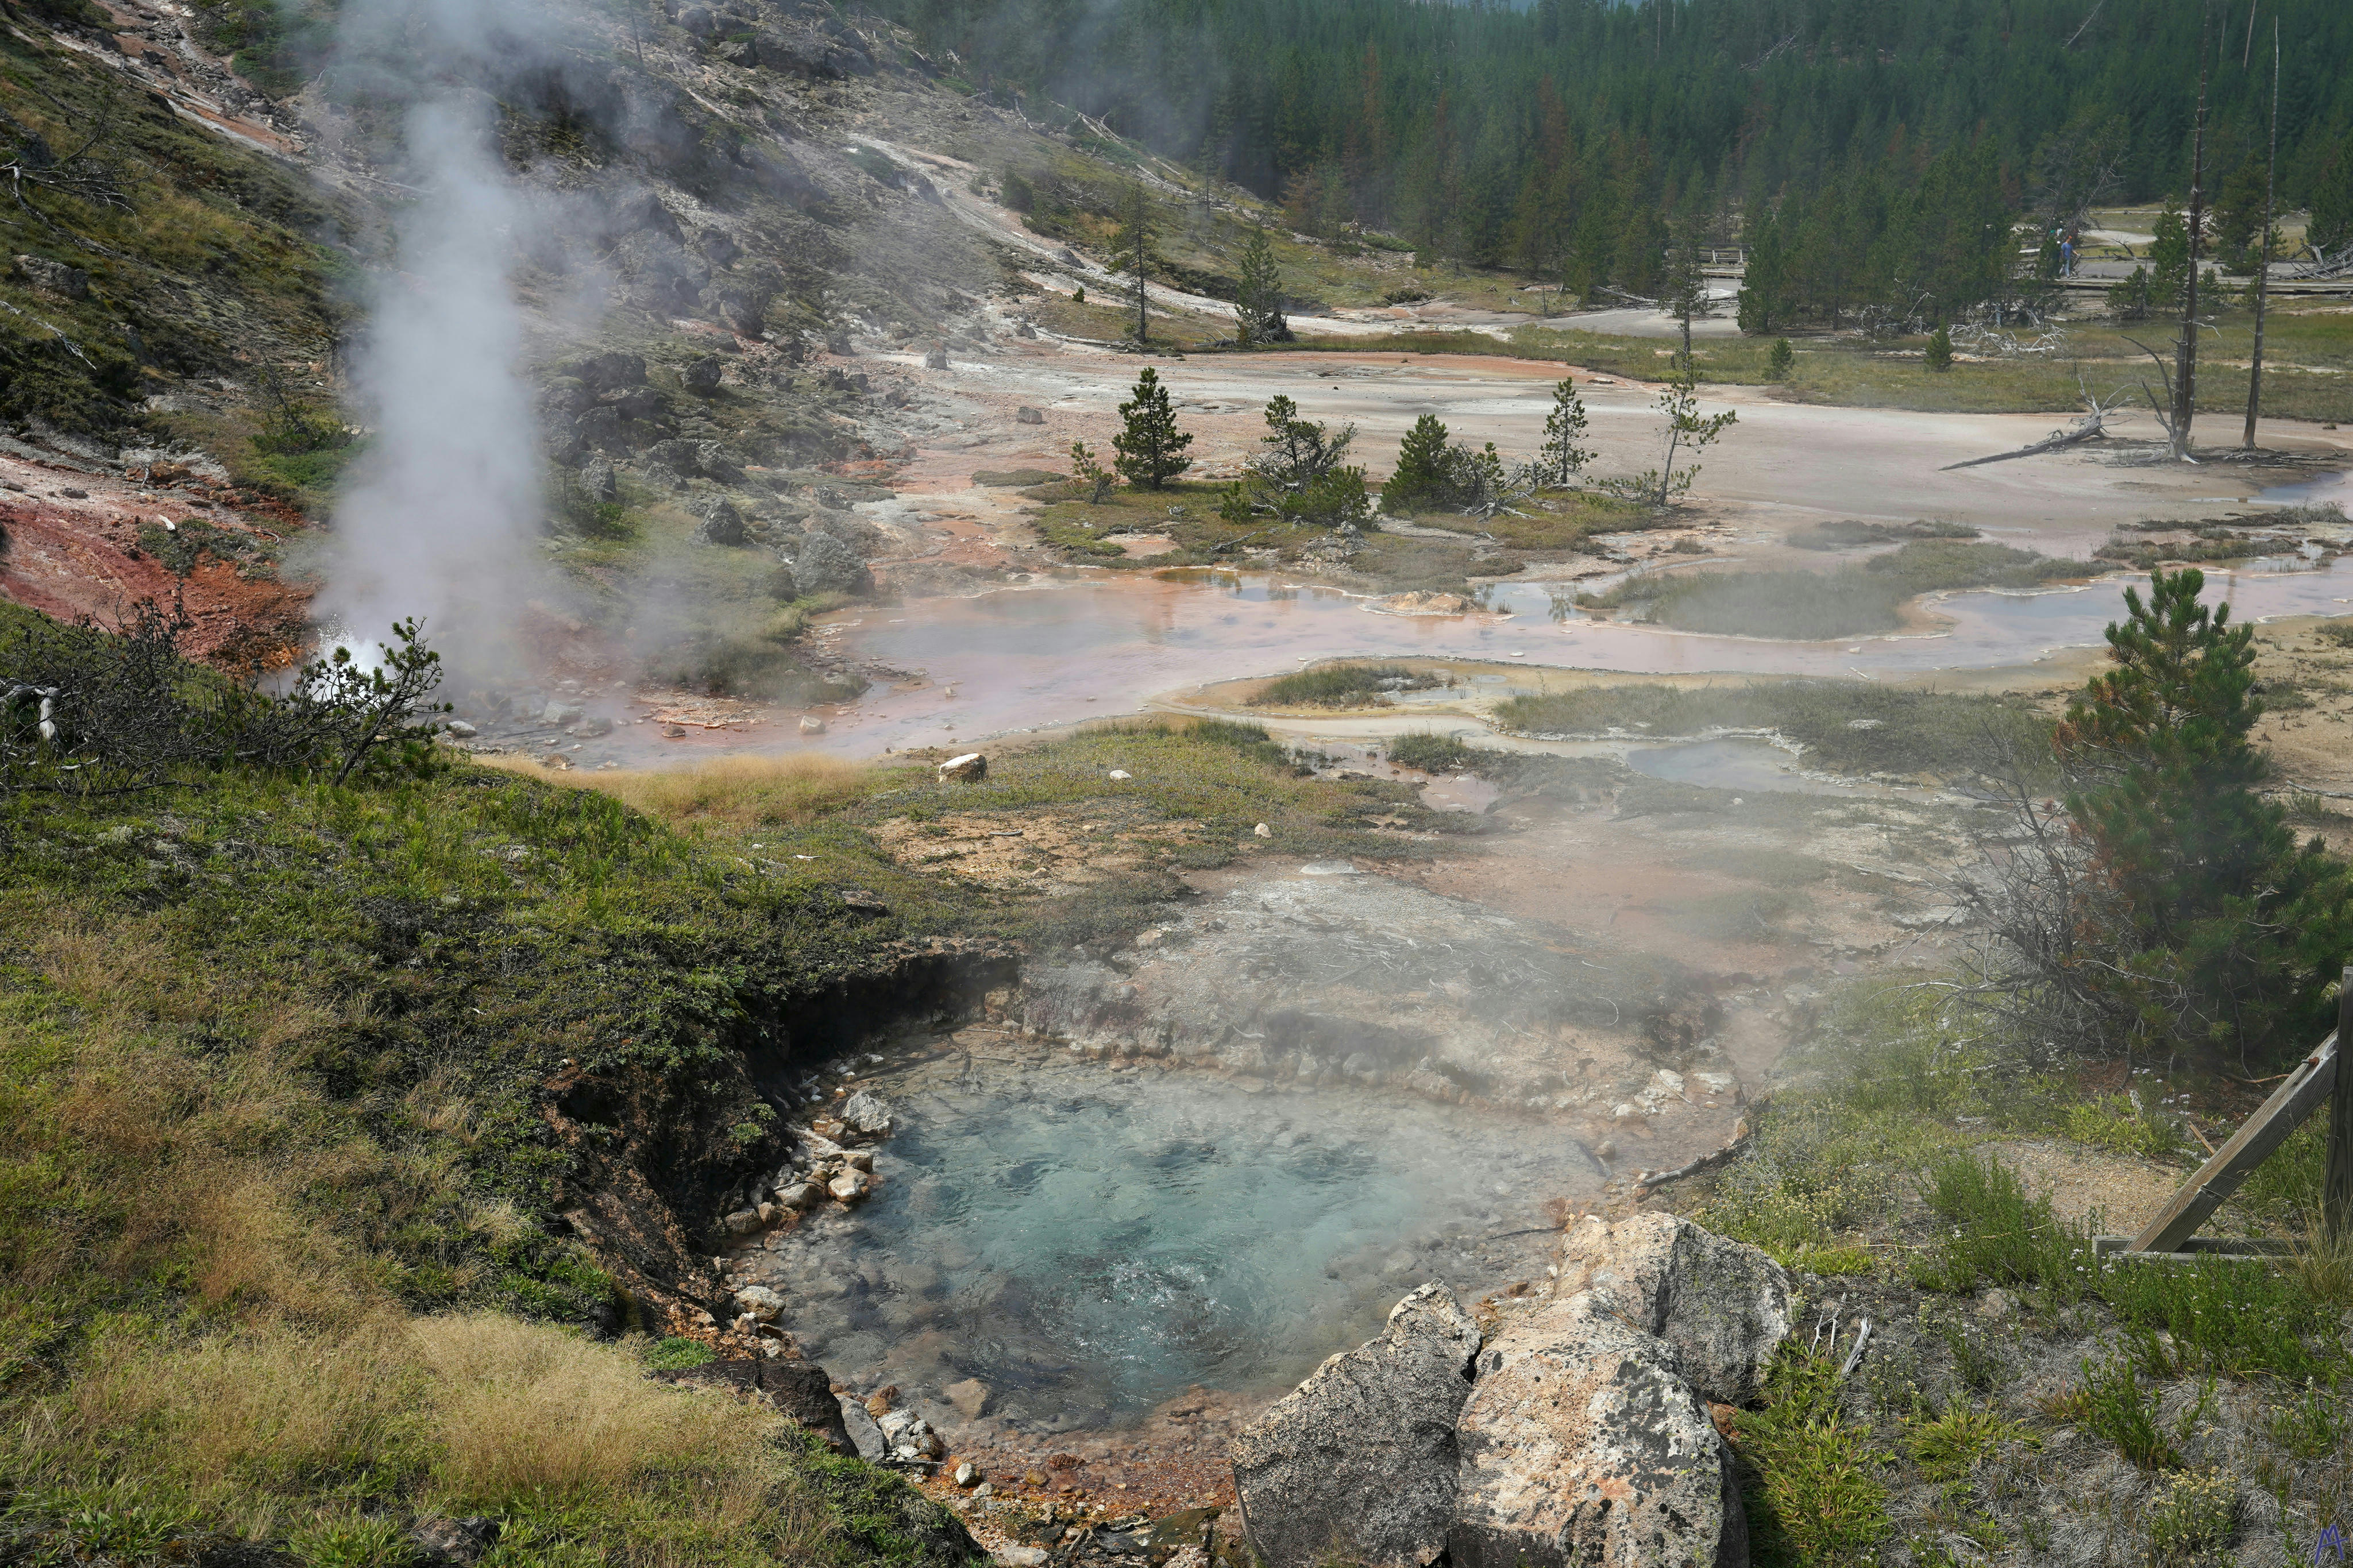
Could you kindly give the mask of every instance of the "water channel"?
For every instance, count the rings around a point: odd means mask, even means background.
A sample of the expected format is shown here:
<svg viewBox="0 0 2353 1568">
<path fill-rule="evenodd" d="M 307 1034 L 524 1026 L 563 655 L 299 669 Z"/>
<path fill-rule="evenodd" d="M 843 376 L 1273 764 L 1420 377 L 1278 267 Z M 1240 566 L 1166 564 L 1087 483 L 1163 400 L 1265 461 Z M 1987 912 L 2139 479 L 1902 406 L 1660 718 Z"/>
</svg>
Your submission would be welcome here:
<svg viewBox="0 0 2353 1568">
<path fill-rule="evenodd" d="M 1928 605 L 1942 628 L 1804 642 L 1699 635 L 1593 618 L 1572 604 L 1572 584 L 1515 581 L 1496 584 L 1482 612 L 1409 616 L 1379 612 L 1371 599 L 1285 582 L 1278 574 L 1188 572 L 1109 574 L 923 604 L 918 614 L 871 611 L 841 624 L 837 646 L 856 656 L 929 677 L 914 689 L 876 689 L 820 741 L 828 749 L 872 753 L 889 747 L 937 745 L 1133 710 L 1187 689 L 1293 669 L 1312 658 L 1442 657 L 1638 673 L 1742 673 L 1863 679 L 2030 665 L 2063 648 L 2098 646 L 2105 626 L 2122 613 L 2122 589 L 2147 577 L 2128 573 L 2042 592 L 1973 591 L 1940 595 Z M 2353 564 L 2344 557 L 2312 567 L 2281 561 L 2266 571 L 2210 569 L 2210 598 L 2228 599 L 2240 620 L 2345 613 L 2353 603 Z"/>
</svg>

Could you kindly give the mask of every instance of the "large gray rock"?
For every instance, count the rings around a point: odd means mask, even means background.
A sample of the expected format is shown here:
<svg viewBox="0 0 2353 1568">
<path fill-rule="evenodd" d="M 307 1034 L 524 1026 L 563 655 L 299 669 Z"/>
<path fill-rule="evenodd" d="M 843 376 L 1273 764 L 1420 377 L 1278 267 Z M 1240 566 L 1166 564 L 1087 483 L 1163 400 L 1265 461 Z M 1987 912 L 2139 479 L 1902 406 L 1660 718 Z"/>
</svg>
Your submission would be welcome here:
<svg viewBox="0 0 2353 1568">
<path fill-rule="evenodd" d="M 839 1109 L 838 1116 L 851 1131 L 871 1137 L 887 1136 L 892 1131 L 893 1113 L 888 1102 L 879 1096 L 861 1089 L 849 1095 Z"/>
<path fill-rule="evenodd" d="M 860 1457 L 870 1463 L 880 1463 L 890 1456 L 891 1445 L 873 1417 L 861 1402 L 851 1396 L 837 1396 L 837 1406 L 846 1432 Z"/>
<path fill-rule="evenodd" d="M 1398 1303 L 1383 1336 L 1334 1357 L 1239 1436 L 1233 1450 L 1238 1499 L 1250 1542 L 1271 1568 L 1314 1568 L 1335 1560 L 1380 1568 L 1425 1568 L 1444 1550 L 1453 1512 L 1457 1469 L 1457 1421 L 1481 1342 L 1480 1330 L 1444 1285 L 1427 1283 Z"/>
<path fill-rule="evenodd" d="M 1785 1271 L 1763 1252 L 1670 1215 L 1638 1214 L 1612 1224 L 1588 1216 L 1571 1231 L 1563 1242 L 1556 1298 L 1588 1293 L 1622 1319 L 1676 1347 L 1684 1375 L 1703 1398 L 1744 1405 L 1758 1399 L 1772 1353 L 1789 1331 L 1790 1285 Z"/>
<path fill-rule="evenodd" d="M 700 536 L 707 542 L 728 546 L 742 545 L 745 537 L 744 523 L 739 510 L 724 497 L 711 497 L 696 501 L 690 510 L 701 519 Z"/>
<path fill-rule="evenodd" d="M 800 594 L 809 595 L 830 592 L 863 594 L 871 590 L 873 583 L 871 572 L 849 548 L 828 533 L 813 531 L 807 535 L 791 565 Z"/>
<path fill-rule="evenodd" d="M 1477 1383 L 1457 1418 L 1460 1468 L 1449 1549 L 1453 1568 L 1746 1568 L 1746 1528 L 1728 1448 L 1686 1380 L 1673 1346 L 1613 1316 L 1609 1300 L 1582 1294 L 1547 1304 L 1514 1321 L 1479 1355 Z"/>
</svg>

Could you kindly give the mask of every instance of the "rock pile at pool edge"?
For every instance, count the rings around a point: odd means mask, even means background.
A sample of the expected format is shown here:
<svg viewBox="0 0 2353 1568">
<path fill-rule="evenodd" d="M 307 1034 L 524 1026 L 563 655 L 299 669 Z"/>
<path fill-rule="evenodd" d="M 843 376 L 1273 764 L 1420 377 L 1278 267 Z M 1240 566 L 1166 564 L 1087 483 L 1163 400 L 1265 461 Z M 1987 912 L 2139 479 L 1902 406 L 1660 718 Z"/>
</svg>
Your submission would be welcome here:
<svg viewBox="0 0 2353 1568">
<path fill-rule="evenodd" d="M 1753 1402 L 1774 1349 L 1788 1332 L 1787 1275 L 1764 1254 L 1670 1215 L 1641 1215 L 1612 1224 L 1588 1218 L 1565 1239 L 1558 1279 L 1549 1295 L 1514 1311 L 1487 1341 L 1444 1285 L 1425 1285 L 1398 1303 L 1382 1337 L 1333 1358 L 1238 1437 L 1234 1451 L 1237 1494 L 1250 1542 L 1271 1568 L 1307 1568 L 1337 1559 L 1380 1568 L 1426 1568 L 1443 1553 L 1455 1568 L 1606 1564 L 1609 1568 L 1746 1568 L 1746 1524 L 1727 1450 L 1705 1404 Z"/>
</svg>

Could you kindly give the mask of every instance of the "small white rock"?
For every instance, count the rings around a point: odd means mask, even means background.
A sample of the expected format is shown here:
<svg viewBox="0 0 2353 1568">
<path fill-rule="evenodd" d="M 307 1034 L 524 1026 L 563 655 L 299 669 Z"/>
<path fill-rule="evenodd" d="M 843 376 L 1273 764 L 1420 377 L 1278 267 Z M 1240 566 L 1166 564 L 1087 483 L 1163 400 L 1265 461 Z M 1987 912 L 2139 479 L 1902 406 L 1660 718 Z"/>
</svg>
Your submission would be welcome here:
<svg viewBox="0 0 2353 1568">
<path fill-rule="evenodd" d="M 1107 775 L 1110 780 L 1116 781 L 1129 781 L 1133 775 L 1124 770 L 1114 769 L 1110 771 Z"/>
<path fill-rule="evenodd" d="M 452 720 L 445 722 L 443 728 L 448 734 L 456 739 L 472 739 L 479 733 L 477 728 L 465 721 Z"/>
<path fill-rule="evenodd" d="M 1255 837 L 1261 838 L 1271 838 L 1271 833 L 1269 825 L 1262 822 L 1255 826 L 1253 832 Z"/>
</svg>

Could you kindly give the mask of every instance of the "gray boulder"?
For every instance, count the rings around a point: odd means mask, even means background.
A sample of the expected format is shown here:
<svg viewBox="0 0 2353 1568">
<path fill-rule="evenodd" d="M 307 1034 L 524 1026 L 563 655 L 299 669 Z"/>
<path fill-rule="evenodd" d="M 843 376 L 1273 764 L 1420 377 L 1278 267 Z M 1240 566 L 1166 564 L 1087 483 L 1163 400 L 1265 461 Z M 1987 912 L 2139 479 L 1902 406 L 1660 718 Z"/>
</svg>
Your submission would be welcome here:
<svg viewBox="0 0 2353 1568">
<path fill-rule="evenodd" d="M 587 462 L 579 471 L 578 479 L 583 490 L 592 501 L 600 504 L 612 504 L 618 500 L 617 475 L 613 464 L 608 460 L 599 458 Z"/>
<path fill-rule="evenodd" d="M 723 370 L 723 363 L 716 355 L 702 355 L 688 362 L 680 371 L 682 385 L 693 391 L 707 393 L 715 389 L 721 384 Z"/>
<path fill-rule="evenodd" d="M 1471 1391 L 1470 1372 L 1481 1342 L 1480 1330 L 1444 1285 L 1426 1284 L 1398 1303 L 1381 1337 L 1333 1358 L 1240 1435 L 1233 1449 L 1238 1500 L 1251 1544 L 1271 1568 L 1310 1568 L 1336 1560 L 1381 1568 L 1426 1568 L 1445 1549 L 1454 1512 L 1459 1412 Z"/>
<path fill-rule="evenodd" d="M 744 542 L 745 534 L 744 520 L 738 509 L 724 497 L 708 497 L 693 503 L 691 510 L 701 521 L 700 536 L 708 542 L 727 546 L 740 545 Z"/>
<path fill-rule="evenodd" d="M 890 1457 L 891 1444 L 862 1402 L 847 1395 L 837 1396 L 839 1409 L 845 1429 L 860 1458 L 870 1463 L 879 1463 Z"/>
<path fill-rule="evenodd" d="M 1580 1294 L 1533 1310 L 1508 1324 L 1479 1356 L 1477 1383 L 1458 1416 L 1459 1477 L 1448 1544 L 1452 1568 L 1550 1568 L 1590 1564 L 1619 1568 L 1746 1568 L 1748 1534 L 1728 1447 L 1686 1380 L 1674 1347 L 1614 1316 L 1609 1300 Z"/>
<path fill-rule="evenodd" d="M 793 563 L 793 574 L 800 593 L 807 596 L 833 591 L 860 595 L 871 591 L 874 584 L 870 570 L 849 548 L 825 532 L 811 532 L 806 536 Z"/>
<path fill-rule="evenodd" d="M 90 291 L 90 274 L 84 269 L 46 258 L 28 255 L 19 255 L 15 258 L 16 270 L 35 289 L 69 300 L 79 300 L 86 299 Z"/>
<path fill-rule="evenodd" d="M 581 363 L 575 373 L 583 384 L 596 392 L 608 392 L 645 384 L 646 366 L 642 357 L 632 353 L 614 352 L 594 356 Z"/>
<path fill-rule="evenodd" d="M 871 1137 L 887 1136 L 892 1129 L 892 1111 L 887 1101 L 868 1090 L 860 1089 L 849 1095 L 839 1108 L 838 1116 L 851 1131 Z"/>
<path fill-rule="evenodd" d="M 1639 1214 L 1612 1224 L 1589 1216 L 1572 1230 L 1562 1244 L 1556 1298 L 1587 1293 L 1627 1321 L 1676 1347 L 1684 1374 L 1703 1398 L 1743 1405 L 1758 1399 L 1772 1353 L 1789 1331 L 1790 1283 L 1785 1271 L 1760 1249 L 1723 1237 L 1684 1219 L 1660 1214 Z"/>
</svg>

